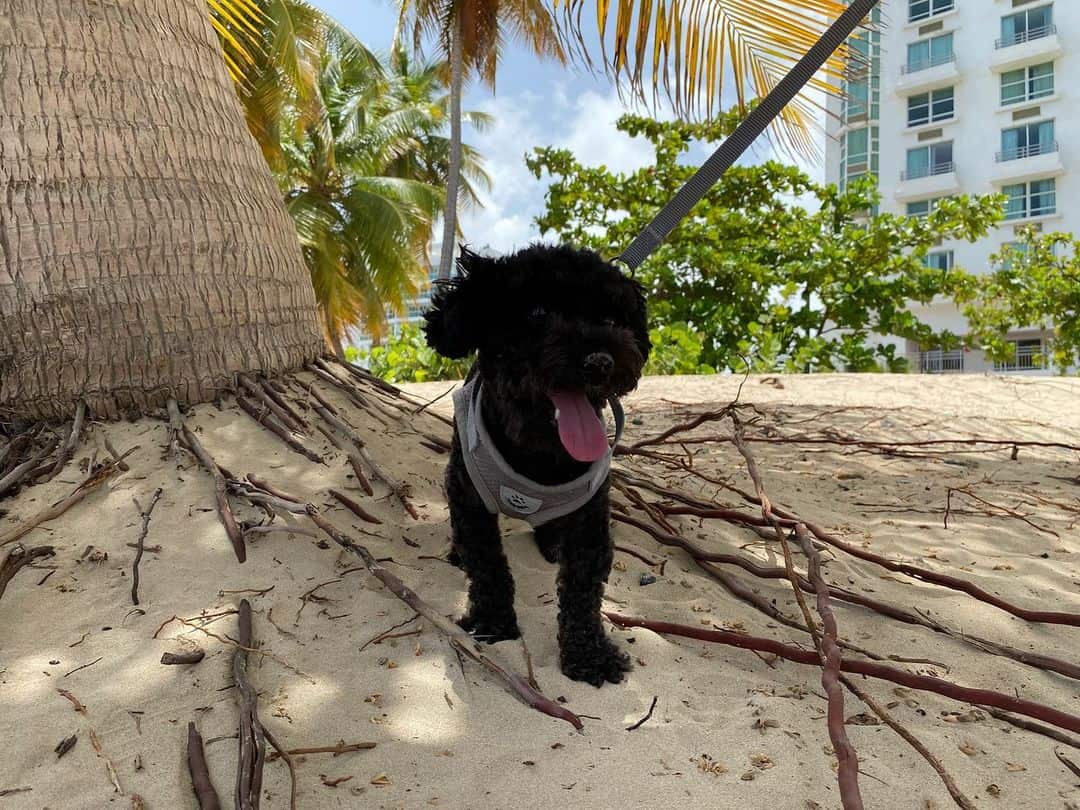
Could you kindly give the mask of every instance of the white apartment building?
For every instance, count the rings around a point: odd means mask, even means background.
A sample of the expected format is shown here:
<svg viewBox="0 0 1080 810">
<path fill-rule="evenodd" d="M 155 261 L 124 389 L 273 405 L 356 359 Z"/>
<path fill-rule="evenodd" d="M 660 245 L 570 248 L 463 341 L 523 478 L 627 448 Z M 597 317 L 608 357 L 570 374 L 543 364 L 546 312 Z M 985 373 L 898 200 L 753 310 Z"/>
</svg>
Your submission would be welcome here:
<svg viewBox="0 0 1080 810">
<path fill-rule="evenodd" d="M 938 199 L 960 194 L 1004 193 L 1009 199 L 1006 221 L 987 238 L 977 243 L 945 242 L 927 260 L 936 267 L 959 266 L 975 274 L 990 269 L 990 256 L 1015 239 L 1017 225 L 1080 233 L 1080 108 L 1071 106 L 1080 96 L 1072 81 L 1080 81 L 1080 0 L 883 0 L 874 16 L 881 29 L 854 41 L 870 59 L 870 70 L 846 84 L 846 101 L 832 100 L 827 151 L 827 179 L 842 185 L 870 172 L 878 177 L 882 211 L 917 216 L 930 211 Z M 939 351 L 913 345 L 897 345 L 910 358 L 912 371 L 1049 373 L 1042 358 L 1048 335 L 1026 329 L 1009 336 L 1017 350 L 1014 362 L 996 366 L 976 350 Z M 965 334 L 965 320 L 951 303 L 942 300 L 927 307 L 913 305 L 913 312 L 934 328 Z"/>
</svg>

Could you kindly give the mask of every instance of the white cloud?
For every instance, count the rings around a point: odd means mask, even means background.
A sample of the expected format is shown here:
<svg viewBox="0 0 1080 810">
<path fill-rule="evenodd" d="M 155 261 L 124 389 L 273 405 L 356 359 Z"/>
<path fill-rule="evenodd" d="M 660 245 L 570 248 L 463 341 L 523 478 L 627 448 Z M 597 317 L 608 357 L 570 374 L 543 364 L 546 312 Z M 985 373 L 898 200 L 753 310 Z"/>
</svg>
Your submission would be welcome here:
<svg viewBox="0 0 1080 810">
<path fill-rule="evenodd" d="M 603 164 L 615 171 L 630 171 L 648 164 L 652 158 L 651 146 L 640 139 L 632 139 L 616 130 L 615 122 L 626 110 L 614 89 L 605 95 L 590 89 L 573 97 L 568 95 L 566 86 L 556 82 L 545 95 L 529 92 L 495 97 L 476 106 L 495 117 L 495 124 L 484 133 L 466 132 L 466 140 L 480 151 L 493 181 L 493 191 L 481 195 L 485 208 L 462 214 L 461 226 L 468 244 L 501 253 L 510 251 L 541 238 L 533 219 L 543 212 L 548 178 L 537 180 L 528 170 L 524 161 L 525 155 L 537 147 L 550 146 L 570 149 L 585 166 Z"/>
</svg>

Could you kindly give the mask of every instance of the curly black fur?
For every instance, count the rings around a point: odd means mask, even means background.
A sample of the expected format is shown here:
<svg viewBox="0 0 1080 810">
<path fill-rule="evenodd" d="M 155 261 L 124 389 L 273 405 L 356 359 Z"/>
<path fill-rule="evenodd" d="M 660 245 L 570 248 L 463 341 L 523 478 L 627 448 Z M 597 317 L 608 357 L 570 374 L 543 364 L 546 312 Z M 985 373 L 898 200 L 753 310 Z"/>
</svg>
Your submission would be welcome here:
<svg viewBox="0 0 1080 810">
<path fill-rule="evenodd" d="M 635 388 L 650 349 L 642 287 L 594 253 L 567 247 L 534 246 L 497 260 L 464 252 L 459 262 L 460 277 L 437 286 L 424 328 L 430 346 L 447 357 L 464 357 L 476 350 L 478 356 L 470 375 L 483 379 L 482 417 L 496 447 L 515 470 L 541 484 L 554 485 L 578 478 L 589 466 L 569 456 L 559 438 L 550 391 L 582 391 L 598 409 L 612 396 L 623 396 Z M 568 677 L 597 685 L 620 682 L 630 660 L 605 636 L 600 614 L 601 599 L 614 556 L 609 530 L 609 495 L 607 482 L 581 510 L 538 527 L 534 537 L 544 557 L 558 564 L 558 634 L 561 668 Z M 489 643 L 518 637 L 513 580 L 502 548 L 497 516 L 488 513 L 465 468 L 456 430 L 445 479 L 453 533 L 453 552 L 469 579 L 469 608 L 460 625 Z"/>
</svg>

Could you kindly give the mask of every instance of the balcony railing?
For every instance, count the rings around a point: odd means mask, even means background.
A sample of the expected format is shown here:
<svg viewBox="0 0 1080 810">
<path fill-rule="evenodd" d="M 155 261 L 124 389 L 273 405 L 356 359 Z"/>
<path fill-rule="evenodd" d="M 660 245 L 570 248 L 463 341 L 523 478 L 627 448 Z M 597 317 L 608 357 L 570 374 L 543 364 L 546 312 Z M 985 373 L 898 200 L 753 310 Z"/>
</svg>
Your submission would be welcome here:
<svg viewBox="0 0 1080 810">
<path fill-rule="evenodd" d="M 917 370 L 922 373 L 958 373 L 964 370 L 964 350 L 932 350 L 916 353 L 915 358 Z"/>
<path fill-rule="evenodd" d="M 999 50 L 1005 48 L 1054 35 L 1057 33 L 1057 25 L 1049 25 L 1018 32 L 1011 37 L 995 40 L 995 49 Z"/>
<path fill-rule="evenodd" d="M 1050 142 L 1039 142 L 1009 150 L 995 153 L 995 162 L 1000 163 L 1023 159 L 1034 156 L 1057 153 L 1060 147 L 1056 141 Z"/>
<path fill-rule="evenodd" d="M 1002 363 L 995 362 L 994 367 L 996 371 L 1016 371 L 1040 369 L 1045 368 L 1047 364 L 1047 357 L 1041 344 L 1037 345 L 1016 345 L 1013 359 Z"/>
<path fill-rule="evenodd" d="M 901 181 L 911 180 L 951 173 L 956 170 L 955 163 L 951 161 L 932 165 L 909 171 L 902 171 L 900 177 Z"/>
<path fill-rule="evenodd" d="M 902 75 L 906 75 L 923 71 L 944 64 L 952 63 L 956 61 L 956 53 L 950 52 L 949 54 L 909 63 L 903 65 L 901 69 Z"/>
</svg>

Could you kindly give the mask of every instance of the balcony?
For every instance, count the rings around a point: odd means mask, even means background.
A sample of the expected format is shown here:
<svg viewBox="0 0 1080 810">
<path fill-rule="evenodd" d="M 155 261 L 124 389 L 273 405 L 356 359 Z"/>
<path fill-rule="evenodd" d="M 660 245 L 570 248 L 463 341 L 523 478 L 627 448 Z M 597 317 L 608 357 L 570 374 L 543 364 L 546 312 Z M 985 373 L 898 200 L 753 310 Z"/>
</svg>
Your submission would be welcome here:
<svg viewBox="0 0 1080 810">
<path fill-rule="evenodd" d="M 999 73 L 1036 63 L 1051 61 L 1064 53 L 1056 26 L 1050 25 L 1020 33 L 1010 39 L 1000 39 L 995 42 L 995 50 L 991 57 L 991 70 Z"/>
<path fill-rule="evenodd" d="M 901 172 L 900 181 L 893 196 L 902 201 L 949 196 L 961 191 L 955 163 L 947 162 L 925 167 L 912 172 L 908 171 Z"/>
<path fill-rule="evenodd" d="M 911 365 L 916 372 L 923 373 L 961 373 L 964 369 L 964 350 L 935 350 L 916 352 L 910 356 Z"/>
<path fill-rule="evenodd" d="M 961 76 L 955 53 L 951 53 L 947 56 L 903 65 L 901 69 L 901 76 L 896 85 L 897 94 L 903 96 L 910 95 L 956 84 Z"/>
<path fill-rule="evenodd" d="M 996 153 L 994 166 L 991 175 L 992 182 L 999 184 L 1020 182 L 1032 179 L 1061 176 L 1065 170 L 1061 158 L 1058 142 L 1037 143 L 1007 151 Z"/>
</svg>

